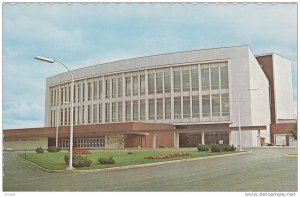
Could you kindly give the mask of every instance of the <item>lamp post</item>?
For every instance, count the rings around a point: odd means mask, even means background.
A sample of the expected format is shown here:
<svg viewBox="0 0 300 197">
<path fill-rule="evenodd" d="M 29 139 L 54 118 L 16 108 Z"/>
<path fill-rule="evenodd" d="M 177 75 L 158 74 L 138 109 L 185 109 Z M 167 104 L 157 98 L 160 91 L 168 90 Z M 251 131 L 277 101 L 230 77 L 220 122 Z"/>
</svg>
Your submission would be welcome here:
<svg viewBox="0 0 300 197">
<path fill-rule="evenodd" d="M 240 98 L 241 94 L 245 91 L 249 91 L 258 90 L 258 88 L 249 88 L 251 89 L 242 90 L 239 92 L 238 99 L 238 114 L 239 130 L 239 146 L 240 144 L 239 150 L 242 151 L 242 147 L 241 132 L 241 125 L 240 118 L 241 120 L 240 113 Z"/>
<path fill-rule="evenodd" d="M 71 102 L 61 102 L 63 103 L 60 102 L 57 107 L 56 120 L 56 147 L 58 147 L 58 133 L 59 121 L 59 117 L 58 119 L 59 115 L 59 111 L 61 104 L 68 104 Z"/>
<path fill-rule="evenodd" d="M 58 60 L 52 59 L 45 57 L 40 56 L 36 56 L 35 59 L 49 63 L 59 63 L 65 67 L 68 71 L 70 75 L 71 79 L 71 90 L 70 101 L 71 105 L 70 116 L 70 151 L 69 168 L 68 166 L 67 170 L 72 170 L 74 169 L 72 165 L 73 161 L 71 160 L 73 160 L 72 155 L 73 157 L 73 98 L 74 84 L 74 80 L 73 75 L 70 69 L 62 62 Z"/>
</svg>

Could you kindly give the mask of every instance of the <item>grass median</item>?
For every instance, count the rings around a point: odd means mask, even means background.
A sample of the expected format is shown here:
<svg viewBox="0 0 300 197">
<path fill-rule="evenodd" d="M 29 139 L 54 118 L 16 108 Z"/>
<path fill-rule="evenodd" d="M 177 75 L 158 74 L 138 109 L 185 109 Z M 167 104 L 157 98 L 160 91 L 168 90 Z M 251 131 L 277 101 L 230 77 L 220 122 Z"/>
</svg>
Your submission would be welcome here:
<svg viewBox="0 0 300 197">
<path fill-rule="evenodd" d="M 159 149 L 155 150 L 100 150 L 90 151 L 90 154 L 83 154 L 81 155 L 93 161 L 92 165 L 89 167 L 76 168 L 79 169 L 98 169 L 115 167 L 132 165 L 150 163 L 160 162 L 167 161 L 184 159 L 189 158 L 204 157 L 217 155 L 230 154 L 235 152 L 201 152 L 196 150 L 186 149 Z M 62 150 L 62 152 L 48 153 L 50 152 L 40 153 L 26 153 L 26 159 L 44 168 L 51 170 L 65 170 L 67 166 L 64 160 L 64 155 L 69 153 Z M 145 157 L 152 155 L 166 154 L 183 153 L 190 153 L 190 156 L 176 157 L 161 159 L 145 159 Z M 109 157 L 112 156 L 115 161 L 115 164 L 100 164 L 97 160 L 101 157 Z M 25 159 L 25 154 L 19 154 L 20 157 Z"/>
</svg>

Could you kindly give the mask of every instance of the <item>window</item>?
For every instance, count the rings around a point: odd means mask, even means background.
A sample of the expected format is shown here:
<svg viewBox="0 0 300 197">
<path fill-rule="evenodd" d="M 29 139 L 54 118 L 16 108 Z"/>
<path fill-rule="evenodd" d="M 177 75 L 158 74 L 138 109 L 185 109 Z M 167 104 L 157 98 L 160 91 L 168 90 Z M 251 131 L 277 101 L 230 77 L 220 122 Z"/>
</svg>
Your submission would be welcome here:
<svg viewBox="0 0 300 197">
<path fill-rule="evenodd" d="M 131 96 L 131 77 L 129 76 L 127 77 L 126 78 L 126 96 Z"/>
<path fill-rule="evenodd" d="M 188 96 L 184 96 L 183 99 L 183 118 L 190 118 L 190 97 Z"/>
<path fill-rule="evenodd" d="M 140 100 L 140 120 L 145 120 L 145 100 Z"/>
<path fill-rule="evenodd" d="M 212 97 L 212 116 L 220 116 L 220 95 L 218 94 L 213 94 Z"/>
<path fill-rule="evenodd" d="M 85 124 L 85 106 L 83 104 L 82 109 L 82 114 L 81 112 L 82 118 L 82 124 Z"/>
<path fill-rule="evenodd" d="M 102 90 L 102 81 L 99 81 L 99 100 L 103 99 L 102 98 L 102 93 L 103 95 Z"/>
<path fill-rule="evenodd" d="M 221 77 L 221 89 L 227 89 L 229 88 L 228 77 L 228 66 L 222 66 L 220 67 Z"/>
<path fill-rule="evenodd" d="M 105 87 L 106 89 L 105 94 L 106 92 L 106 98 L 110 98 L 110 79 L 106 79 L 105 81 L 106 85 Z"/>
<path fill-rule="evenodd" d="M 149 75 L 148 73 L 148 93 L 150 94 L 154 94 L 154 73 L 150 73 Z"/>
<path fill-rule="evenodd" d="M 212 65 L 211 70 L 211 89 L 219 89 L 219 67 L 213 67 Z"/>
<path fill-rule="evenodd" d="M 176 69 L 173 73 L 174 81 L 174 92 L 180 92 L 181 90 L 181 79 L 180 72 L 178 69 L 176 72 Z"/>
<path fill-rule="evenodd" d="M 80 114 L 81 110 L 80 106 L 77 106 L 77 118 L 76 116 L 77 120 L 77 125 L 81 124 L 80 123 Z"/>
<path fill-rule="evenodd" d="M 66 101 L 71 102 L 71 88 L 72 87 L 68 86 L 68 100 Z"/>
<path fill-rule="evenodd" d="M 65 89 L 61 88 L 60 93 L 61 98 L 60 101 L 62 104 L 63 100 L 63 93 L 64 95 L 63 90 Z"/>
<path fill-rule="evenodd" d="M 182 70 L 182 77 L 183 91 L 190 91 L 190 77 L 189 70 Z"/>
<path fill-rule="evenodd" d="M 163 73 L 161 72 L 157 73 L 156 74 L 156 93 L 158 94 L 163 93 Z"/>
<path fill-rule="evenodd" d="M 119 122 L 123 121 L 123 112 L 122 114 L 123 110 L 123 103 L 122 102 L 118 102 L 118 120 Z"/>
<path fill-rule="evenodd" d="M 157 107 L 157 119 L 163 119 L 163 99 L 161 98 L 157 98 L 157 103 L 156 101 Z"/>
<path fill-rule="evenodd" d="M 118 103 L 114 102 L 112 104 L 112 122 L 116 122 L 117 120 L 117 104 Z"/>
<path fill-rule="evenodd" d="M 145 93 L 145 74 L 141 74 L 143 75 L 140 75 L 140 95 L 144 95 Z"/>
<path fill-rule="evenodd" d="M 209 90 L 209 69 L 208 67 L 204 67 L 202 68 L 201 69 L 201 76 L 202 90 Z"/>
<path fill-rule="evenodd" d="M 98 88 L 97 86 L 98 82 L 96 81 L 94 81 L 93 90 L 93 100 L 97 100 L 97 96 L 98 96 L 97 92 Z"/>
<path fill-rule="evenodd" d="M 116 98 L 117 94 L 117 78 L 113 78 L 112 81 L 112 98 Z"/>
<path fill-rule="evenodd" d="M 192 69 L 191 72 L 191 79 L 192 87 L 192 91 L 198 91 L 199 89 L 199 82 L 198 73 L 198 69 Z"/>
<path fill-rule="evenodd" d="M 78 84 L 77 89 L 78 87 L 77 96 L 78 102 L 81 102 L 81 84 Z"/>
<path fill-rule="evenodd" d="M 106 103 L 105 106 L 105 120 L 106 122 L 110 122 L 110 103 Z"/>
<path fill-rule="evenodd" d="M 123 84 L 122 77 L 119 77 L 118 80 L 118 97 L 123 97 Z"/>
<path fill-rule="evenodd" d="M 165 98 L 165 119 L 171 119 L 171 98 Z"/>
<path fill-rule="evenodd" d="M 73 124 L 77 123 L 76 122 L 75 120 L 76 114 L 76 107 L 73 107 Z"/>
<path fill-rule="evenodd" d="M 154 120 L 155 118 L 155 100 L 153 99 L 149 99 L 148 107 L 149 113 L 149 120 Z"/>
<path fill-rule="evenodd" d="M 102 106 L 101 102 L 98 106 L 98 122 L 101 123 L 102 121 Z"/>
<path fill-rule="evenodd" d="M 192 117 L 195 118 L 195 117 L 199 117 L 199 96 L 192 96 Z"/>
<path fill-rule="evenodd" d="M 53 90 L 49 91 L 51 92 L 50 97 L 50 104 L 51 108 L 53 106 L 53 102 L 54 98 L 53 100 L 54 95 L 53 94 Z"/>
<path fill-rule="evenodd" d="M 170 75 L 170 71 L 165 71 L 164 74 L 164 85 L 165 93 L 169 93 L 171 89 L 171 82 Z"/>
<path fill-rule="evenodd" d="M 85 102 L 85 84 L 83 82 L 82 87 L 82 101 Z"/>
<path fill-rule="evenodd" d="M 208 95 L 203 95 L 202 98 L 202 116 L 205 117 L 209 117 L 210 115 L 210 96 Z"/>
<path fill-rule="evenodd" d="M 133 96 L 137 96 L 138 94 L 138 76 L 133 76 Z"/>
<path fill-rule="evenodd" d="M 64 125 L 68 125 L 68 117 L 69 109 L 67 108 L 65 108 L 64 115 L 64 121 L 65 121 Z"/>
<path fill-rule="evenodd" d="M 133 103 L 133 120 L 138 120 L 138 100 L 134 100 Z"/>
<path fill-rule="evenodd" d="M 92 114 L 92 110 L 91 105 L 88 105 L 88 123 L 91 123 Z"/>
<path fill-rule="evenodd" d="M 174 97 L 174 118 L 177 119 L 181 119 L 181 97 Z"/>
<path fill-rule="evenodd" d="M 97 104 L 93 104 L 93 123 L 97 123 Z"/>
<path fill-rule="evenodd" d="M 126 121 L 131 121 L 131 101 L 126 101 Z"/>
<path fill-rule="evenodd" d="M 229 108 L 230 110 L 229 105 L 229 94 L 223 94 L 221 95 L 222 109 L 222 116 L 229 116 L 229 111 L 230 113 Z"/>
<path fill-rule="evenodd" d="M 63 124 L 63 108 L 61 108 L 60 111 L 60 126 L 64 125 Z"/>
<path fill-rule="evenodd" d="M 67 87 L 65 87 L 64 90 L 64 100 L 66 103 L 67 99 Z"/>
<path fill-rule="evenodd" d="M 88 82 L 88 101 L 90 101 L 92 96 L 92 82 Z"/>
</svg>

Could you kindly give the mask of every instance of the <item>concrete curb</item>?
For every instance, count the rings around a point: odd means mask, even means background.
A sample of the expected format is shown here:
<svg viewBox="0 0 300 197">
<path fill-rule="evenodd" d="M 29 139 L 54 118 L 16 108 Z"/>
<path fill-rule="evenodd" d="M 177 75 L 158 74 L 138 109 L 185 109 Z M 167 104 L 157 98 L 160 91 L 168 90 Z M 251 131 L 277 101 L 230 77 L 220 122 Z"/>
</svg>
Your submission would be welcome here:
<svg viewBox="0 0 300 197">
<path fill-rule="evenodd" d="M 17 158 L 25 162 L 38 168 L 42 171 L 50 173 L 62 173 L 89 172 L 101 172 L 120 170 L 137 168 L 153 166 L 168 164 L 173 163 L 177 163 L 195 161 L 200 160 L 211 159 L 216 158 L 233 156 L 246 154 L 251 153 L 253 152 L 251 151 L 247 151 L 243 152 L 233 153 L 228 154 L 218 155 L 204 157 L 188 158 L 175 160 L 160 162 L 153 163 L 139 164 L 125 166 L 121 166 L 108 168 L 99 169 L 85 170 L 74 170 L 70 171 L 64 170 L 50 170 L 36 164 L 28 160 L 26 160 L 16 155 Z"/>
</svg>

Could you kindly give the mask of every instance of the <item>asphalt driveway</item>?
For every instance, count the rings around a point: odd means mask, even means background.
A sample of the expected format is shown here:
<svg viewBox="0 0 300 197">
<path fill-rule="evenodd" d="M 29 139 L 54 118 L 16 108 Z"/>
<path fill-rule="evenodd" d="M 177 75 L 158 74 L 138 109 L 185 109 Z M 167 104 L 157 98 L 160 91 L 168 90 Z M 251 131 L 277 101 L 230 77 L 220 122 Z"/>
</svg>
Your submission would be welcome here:
<svg viewBox="0 0 300 197">
<path fill-rule="evenodd" d="M 265 148 L 263 149 L 253 149 L 252 153 L 227 157 L 161 165 L 141 168 L 112 171 L 102 172 L 60 173 L 50 173 L 44 172 L 16 158 L 16 153 L 3 153 L 3 162 L 4 166 L 3 171 L 3 191 L 241 191 L 245 192 L 250 191 L 297 191 L 297 158 L 287 157 L 286 154 L 291 153 L 297 153 L 297 149 L 275 148 Z"/>
</svg>

